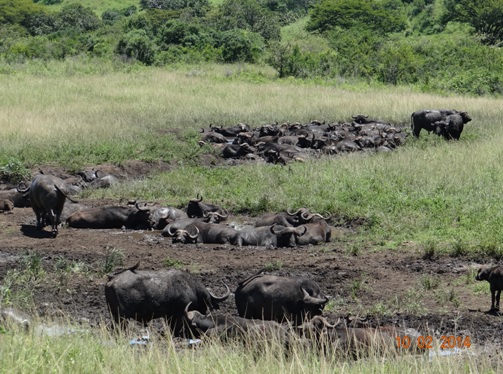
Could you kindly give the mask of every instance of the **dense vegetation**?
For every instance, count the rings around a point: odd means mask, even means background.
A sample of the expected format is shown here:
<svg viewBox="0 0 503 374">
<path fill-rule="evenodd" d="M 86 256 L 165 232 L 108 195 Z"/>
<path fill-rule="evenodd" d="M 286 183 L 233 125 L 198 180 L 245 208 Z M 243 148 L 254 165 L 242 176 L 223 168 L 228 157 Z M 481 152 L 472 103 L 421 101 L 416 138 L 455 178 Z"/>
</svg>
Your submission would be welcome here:
<svg viewBox="0 0 503 374">
<path fill-rule="evenodd" d="M 125 2 L 108 1 L 109 9 L 91 8 L 73 0 L 0 0 L 0 58 L 3 72 L 8 73 L 15 65 L 32 60 L 55 61 L 78 55 L 159 66 L 176 63 L 192 64 L 206 62 L 232 63 L 241 62 L 268 64 L 276 70 L 279 77 L 314 78 L 332 78 L 346 81 L 376 84 L 413 85 L 423 90 L 447 93 L 490 94 L 503 94 L 503 0 L 251 0 L 227 0 L 219 1 L 197 0 L 132 0 Z"/>
</svg>

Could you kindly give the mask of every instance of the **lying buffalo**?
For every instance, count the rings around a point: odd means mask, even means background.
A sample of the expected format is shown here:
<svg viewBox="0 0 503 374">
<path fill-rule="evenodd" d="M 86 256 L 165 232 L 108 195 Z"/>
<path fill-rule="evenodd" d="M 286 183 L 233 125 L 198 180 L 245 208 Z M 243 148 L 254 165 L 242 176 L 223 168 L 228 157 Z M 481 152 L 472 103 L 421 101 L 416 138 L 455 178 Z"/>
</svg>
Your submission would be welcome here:
<svg viewBox="0 0 503 374">
<path fill-rule="evenodd" d="M 192 329 L 198 335 L 219 339 L 223 341 L 234 341 L 237 339 L 248 345 L 269 344 L 276 342 L 288 349 L 292 335 L 289 329 L 285 326 L 275 321 L 269 321 L 249 319 L 231 315 L 222 315 L 214 316 L 210 314 L 205 315 L 196 310 L 188 311 L 190 304 L 186 307 L 185 317 Z"/>
<path fill-rule="evenodd" d="M 141 206 L 137 203 L 124 206 L 110 206 L 91 208 L 84 210 L 78 211 L 72 214 L 67 218 L 66 222 L 69 227 L 76 228 L 103 229 L 120 228 L 124 227 L 130 229 L 147 229 L 150 227 L 149 220 L 151 210 Z"/>
<path fill-rule="evenodd" d="M 66 185 L 63 180 L 55 176 L 42 174 L 38 174 L 32 181 L 30 186 L 28 189 L 20 190 L 18 186 L 18 191 L 23 194 L 29 192 L 29 195 L 32 208 L 36 215 L 37 221 L 37 228 L 41 229 L 45 226 L 47 217 L 49 218 L 52 226 L 52 236 L 56 237 L 58 233 L 58 226 L 65 202 L 67 197 L 71 202 L 77 202 L 68 197 Z"/>
<path fill-rule="evenodd" d="M 190 200 L 188 204 L 186 213 L 190 218 L 199 217 L 203 217 L 206 212 L 217 212 L 223 215 L 228 215 L 227 211 L 216 205 L 202 202 L 203 197 L 198 195 L 195 199 Z"/>
<path fill-rule="evenodd" d="M 0 191 L 0 201 L 5 201 L 5 204 L 9 204 L 6 202 L 8 201 L 12 202 L 12 207 L 30 207 L 31 205 L 29 198 L 29 194 L 20 192 L 16 188 Z"/>
<path fill-rule="evenodd" d="M 176 337 L 182 332 L 184 315 L 186 311 L 186 306 L 190 303 L 192 309 L 205 315 L 209 310 L 218 309 L 220 303 L 226 300 L 230 294 L 229 288 L 225 285 L 227 292 L 221 297 L 215 296 L 203 286 L 199 279 L 189 272 L 174 269 L 157 271 L 129 269 L 118 274 L 111 276 L 105 287 L 106 302 L 115 322 L 120 323 L 125 319 L 133 319 L 145 324 L 151 320 L 158 318 L 165 318 Z"/>
<path fill-rule="evenodd" d="M 235 299 L 239 316 L 247 318 L 270 320 L 275 320 L 281 322 L 286 320 L 298 325 L 307 317 L 311 317 L 317 315 L 321 315 L 324 307 L 328 300 L 322 293 L 318 284 L 314 281 L 308 278 L 302 277 L 287 277 L 271 275 L 256 274 L 241 282 L 235 291 Z"/>
<path fill-rule="evenodd" d="M 149 219 L 149 223 L 151 228 L 155 229 L 159 229 L 161 230 L 165 228 L 168 224 L 180 219 L 185 219 L 189 217 L 183 210 L 173 207 L 169 206 L 167 207 L 160 207 L 152 210 Z"/>
<path fill-rule="evenodd" d="M 382 354 L 386 352 L 394 351 L 398 347 L 397 338 L 401 341 L 407 336 L 411 343 L 406 352 L 415 353 L 426 347 L 420 347 L 421 342 L 420 338 L 421 334 L 417 330 L 410 328 L 404 328 L 392 325 L 388 325 L 373 327 L 350 327 L 342 324 L 340 320 L 334 324 L 330 324 L 325 317 L 319 315 L 314 317 L 309 321 L 305 322 L 296 328 L 302 335 L 315 341 L 319 347 L 331 354 L 338 352 L 346 357 L 348 354 L 356 358 L 369 353 L 377 353 Z"/>
</svg>

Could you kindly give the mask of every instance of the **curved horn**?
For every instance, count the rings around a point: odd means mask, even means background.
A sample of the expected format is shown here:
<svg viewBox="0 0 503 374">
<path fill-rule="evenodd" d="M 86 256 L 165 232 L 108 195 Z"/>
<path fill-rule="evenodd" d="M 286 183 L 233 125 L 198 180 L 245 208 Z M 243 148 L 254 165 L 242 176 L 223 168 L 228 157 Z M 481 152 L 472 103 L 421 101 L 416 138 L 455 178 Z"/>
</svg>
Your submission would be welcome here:
<svg viewBox="0 0 503 374">
<path fill-rule="evenodd" d="M 302 286 L 301 289 L 303 293 L 303 300 L 305 303 L 318 304 L 323 304 L 327 302 L 328 302 L 328 298 L 324 297 L 325 298 L 319 298 L 311 296 Z"/>
<path fill-rule="evenodd" d="M 199 235 L 199 231 L 200 232 L 197 226 L 195 226 L 196 232 L 194 235 L 192 235 L 187 231 L 186 231 L 189 238 L 193 239 L 197 239 Z"/>
<path fill-rule="evenodd" d="M 300 227 L 295 230 L 298 236 L 302 236 L 307 232 L 307 228 L 306 226 L 302 226 Z M 301 229 L 299 228 L 303 228 L 303 232 L 300 234 L 298 233 L 298 229 Z"/>
<path fill-rule="evenodd" d="M 150 208 L 146 207 L 147 205 L 148 204 L 144 203 L 143 207 L 140 206 L 138 202 L 135 205 L 135 207 L 139 210 L 144 211 L 148 211 L 149 209 Z"/>
<path fill-rule="evenodd" d="M 184 311 L 185 318 L 190 322 L 194 321 L 195 315 L 194 311 L 189 311 L 188 309 L 189 307 L 192 303 L 192 301 L 188 303 L 185 308 Z"/>
<path fill-rule="evenodd" d="M 23 194 L 29 192 L 31 186 L 27 187 L 26 186 L 24 182 L 22 182 L 18 184 L 17 189 L 18 192 Z M 25 188 L 24 189 L 20 186 L 25 186 Z"/>
<path fill-rule="evenodd" d="M 303 208 L 299 208 L 296 212 L 292 213 L 289 211 L 289 209 L 286 210 L 288 211 L 286 211 L 288 215 L 293 216 L 297 215 L 302 209 Z"/>
<path fill-rule="evenodd" d="M 210 292 L 208 291 L 213 301 L 218 302 L 222 302 L 224 301 L 230 296 L 231 292 L 228 286 L 223 282 L 222 282 L 226 288 L 227 291 L 226 292 L 223 296 L 219 297 L 218 297 L 214 295 Z"/>
<path fill-rule="evenodd" d="M 275 229 L 275 227 L 277 224 L 278 223 L 273 223 L 270 227 L 270 232 L 275 235 L 280 234 L 281 234 L 282 230 L 281 232 L 277 232 Z"/>
<path fill-rule="evenodd" d="M 229 213 L 226 209 L 222 209 L 222 211 L 225 213 L 223 214 L 216 212 L 215 211 L 215 215 L 217 215 L 219 217 L 224 219 L 228 218 L 229 214 Z"/>
<path fill-rule="evenodd" d="M 203 218 L 207 218 L 209 215 L 209 214 L 208 210 L 204 209 L 206 210 L 202 210 L 204 211 L 202 212 Z"/>
<path fill-rule="evenodd" d="M 203 198 L 199 193 L 196 195 L 196 199 L 193 199 L 190 201 L 195 202 L 200 202 L 204 199 Z"/>
<path fill-rule="evenodd" d="M 169 236 L 171 237 L 175 236 L 177 230 L 174 232 L 171 231 L 171 230 L 173 226 L 174 225 L 168 225 L 167 230 L 166 230 Z"/>
<path fill-rule="evenodd" d="M 202 127 L 200 133 L 204 133 L 205 131 L 204 127 L 203 129 Z"/>
<path fill-rule="evenodd" d="M 309 221 L 313 218 L 314 214 L 312 214 L 308 213 L 307 209 L 306 211 L 303 211 L 301 215 L 301 218 L 305 220 L 305 221 Z"/>
</svg>

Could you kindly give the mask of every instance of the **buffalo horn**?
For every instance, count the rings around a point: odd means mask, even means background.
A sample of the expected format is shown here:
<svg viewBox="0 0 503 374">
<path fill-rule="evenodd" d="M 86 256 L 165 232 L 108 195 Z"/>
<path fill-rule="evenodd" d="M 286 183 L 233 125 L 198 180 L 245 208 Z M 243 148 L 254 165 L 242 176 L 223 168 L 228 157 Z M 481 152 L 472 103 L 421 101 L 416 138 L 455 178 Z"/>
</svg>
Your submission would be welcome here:
<svg viewBox="0 0 503 374">
<path fill-rule="evenodd" d="M 173 225 L 169 225 L 167 229 L 168 235 L 171 236 L 171 237 L 176 235 L 176 231 L 174 232 L 171 231 Z"/>
<path fill-rule="evenodd" d="M 143 206 L 140 206 L 139 203 L 136 203 L 135 205 L 138 210 L 145 211 L 149 210 L 148 206 L 147 208 L 147 203 L 144 203 Z"/>
<path fill-rule="evenodd" d="M 22 182 L 18 184 L 17 189 L 18 192 L 23 194 L 29 192 L 30 188 L 31 187 L 26 187 L 26 186 L 24 182 Z M 24 187 L 24 188 L 22 187 L 23 185 Z"/>
<path fill-rule="evenodd" d="M 213 301 L 218 302 L 222 302 L 226 300 L 230 295 L 231 292 L 228 286 L 223 282 L 222 282 L 226 288 L 227 291 L 226 292 L 223 296 L 219 297 L 218 297 L 214 295 L 208 290 L 209 293 Z"/>
<path fill-rule="evenodd" d="M 288 215 L 293 216 L 297 215 L 302 209 L 303 211 L 303 208 L 299 208 L 296 212 L 292 213 L 291 213 L 288 208 L 287 210 L 288 211 L 286 211 Z"/>
<path fill-rule="evenodd" d="M 323 304 L 327 302 L 328 300 L 329 299 L 325 297 L 323 298 L 317 298 L 310 295 L 305 289 L 301 287 L 304 296 L 303 301 L 306 302 L 313 304 Z"/>
<path fill-rule="evenodd" d="M 199 234 L 199 230 L 197 226 L 195 226 L 196 232 L 194 235 L 191 235 L 187 230 L 186 232 L 189 238 L 194 239 L 196 239 L 197 238 Z"/>
</svg>

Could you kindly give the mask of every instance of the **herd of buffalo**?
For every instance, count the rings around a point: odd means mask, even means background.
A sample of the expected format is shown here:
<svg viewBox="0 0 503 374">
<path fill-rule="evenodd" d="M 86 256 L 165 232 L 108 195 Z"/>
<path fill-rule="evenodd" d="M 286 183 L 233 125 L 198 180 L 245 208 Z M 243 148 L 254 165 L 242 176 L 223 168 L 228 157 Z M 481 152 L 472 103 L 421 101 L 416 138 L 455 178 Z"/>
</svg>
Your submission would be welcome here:
<svg viewBox="0 0 503 374">
<path fill-rule="evenodd" d="M 376 119 L 371 119 L 366 115 L 353 115 L 351 122 L 333 123 L 327 123 L 323 121 L 314 120 L 307 124 L 295 123 L 289 123 L 264 125 L 253 129 L 248 125 L 242 123 L 229 127 L 216 126 L 210 125 L 209 129 L 202 129 L 199 145 L 211 144 L 220 151 L 222 157 L 226 159 L 241 159 L 250 160 L 261 159 L 271 163 L 285 164 L 289 161 L 303 161 L 309 154 L 321 154 L 332 155 L 351 152 L 365 151 L 388 152 L 404 144 L 408 135 L 404 126 L 396 125 Z M 414 136 L 418 138 L 422 129 L 437 134 L 447 140 L 459 140 L 465 124 L 471 121 L 471 117 L 464 111 L 443 109 L 439 110 L 419 110 L 411 114 L 411 128 Z"/>
<path fill-rule="evenodd" d="M 175 336 L 195 336 L 208 335 L 223 338 L 239 338 L 253 333 L 272 334 L 288 345 L 293 336 L 319 341 L 350 350 L 359 345 L 368 346 L 377 342 L 392 348 L 398 336 L 420 336 L 418 331 L 394 326 L 367 327 L 340 322 L 331 325 L 322 314 L 328 300 L 317 283 L 307 277 L 287 277 L 257 273 L 239 283 L 234 291 L 234 296 L 238 315 L 214 315 L 209 314 L 230 296 L 231 292 L 227 285 L 225 295 L 215 296 L 191 273 L 178 270 L 139 270 L 137 265 L 111 275 L 105 289 L 105 298 L 115 325 L 121 326 L 128 318 L 144 323 L 157 318 L 166 318 Z M 228 209 L 204 201 L 200 195 L 181 208 L 131 201 L 123 205 L 86 208 L 75 211 L 66 217 L 66 226 L 75 229 L 144 229 L 161 230 L 161 236 L 172 238 L 173 243 L 210 243 L 239 246 L 290 247 L 321 244 L 331 241 L 330 214 L 311 213 L 307 208 L 266 214 L 256 219 L 253 225 L 238 225 L 224 224 L 230 215 Z M 334 154 L 370 149 L 378 151 L 389 151 L 403 144 L 408 134 L 404 128 L 357 115 L 351 123 L 328 123 L 314 121 L 306 125 L 300 124 L 266 125 L 254 130 L 243 124 L 227 128 L 211 126 L 209 130 L 204 130 L 200 144 L 210 143 L 221 148 L 222 156 L 228 158 L 256 159 L 258 155 L 269 162 L 285 163 L 291 160 L 302 160 L 302 153 L 307 151 Z M 0 210 L 9 211 L 14 207 L 33 207 L 38 229 L 50 224 L 52 236 L 56 237 L 66 199 L 74 201 L 72 197 L 85 187 L 107 187 L 117 182 L 117 178 L 95 170 L 80 173 L 76 184 L 42 172 L 35 176 L 29 185 L 0 192 Z M 420 110 L 411 115 L 412 134 L 417 137 L 422 129 L 433 132 L 447 140 L 459 138 L 464 124 L 472 120 L 467 113 L 453 110 Z M 500 293 L 503 288 L 503 266 L 480 269 L 476 279 L 488 281 L 491 285 L 492 309 L 499 309 Z"/>
</svg>

